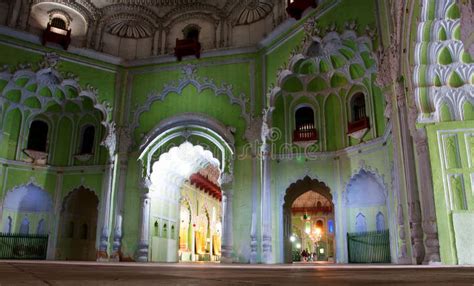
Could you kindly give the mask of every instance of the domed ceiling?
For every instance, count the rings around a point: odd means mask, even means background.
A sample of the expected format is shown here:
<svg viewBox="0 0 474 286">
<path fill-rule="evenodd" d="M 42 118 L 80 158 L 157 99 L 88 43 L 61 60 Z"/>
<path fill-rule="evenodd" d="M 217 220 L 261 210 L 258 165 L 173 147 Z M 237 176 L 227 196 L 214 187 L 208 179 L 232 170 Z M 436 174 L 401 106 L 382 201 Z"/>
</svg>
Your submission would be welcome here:
<svg viewBox="0 0 474 286">
<path fill-rule="evenodd" d="M 59 17 L 66 22 L 67 29 L 71 29 L 72 45 L 76 47 L 89 48 L 127 59 L 144 58 L 166 54 L 172 54 L 176 40 L 184 38 L 184 31 L 190 26 L 198 27 L 199 33 L 199 41 L 204 51 L 221 48 L 254 46 L 268 34 L 287 17 L 285 10 L 287 0 L 244 0 L 240 1 L 228 0 L 46 0 L 32 0 L 32 4 L 27 7 L 12 1 L 9 8 L 12 12 L 9 18 L 9 25 L 18 28 L 23 28 L 40 36 L 52 19 Z M 25 15 L 30 15 L 27 19 Z"/>
<path fill-rule="evenodd" d="M 331 206 L 331 202 L 325 197 L 318 193 L 314 191 L 309 191 L 303 194 L 294 201 L 292 205 L 292 209 L 308 209 L 316 208 L 320 205 L 321 206 Z"/>
</svg>

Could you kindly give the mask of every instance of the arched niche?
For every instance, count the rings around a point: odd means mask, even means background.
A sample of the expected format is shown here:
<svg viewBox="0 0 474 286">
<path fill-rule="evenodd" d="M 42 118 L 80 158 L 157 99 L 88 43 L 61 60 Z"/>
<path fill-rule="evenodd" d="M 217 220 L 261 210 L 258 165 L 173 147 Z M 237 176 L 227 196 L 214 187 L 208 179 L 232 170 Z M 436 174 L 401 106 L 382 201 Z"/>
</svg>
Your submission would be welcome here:
<svg viewBox="0 0 474 286">
<path fill-rule="evenodd" d="M 385 185 L 379 176 L 371 171 L 362 169 L 352 176 L 343 193 L 343 218 L 345 221 L 344 229 L 345 235 L 348 233 L 359 235 L 371 233 L 378 231 L 380 232 L 388 229 L 390 225 L 390 221 L 386 221 L 390 216 L 390 204 L 387 191 Z M 390 239 L 389 251 L 393 257 L 394 242 L 396 243 L 394 239 Z M 382 227 L 385 229 L 380 229 Z"/>
<path fill-rule="evenodd" d="M 32 183 L 31 183 L 14 188 L 6 194 L 3 207 L 4 226 L 4 230 L 13 233 L 20 233 L 20 231 L 24 234 L 34 234 L 40 223 L 41 223 L 45 233 L 47 234 L 53 208 L 53 202 L 50 194 L 38 186 Z"/>
<path fill-rule="evenodd" d="M 96 250 L 95 246 L 99 199 L 93 191 L 81 186 L 71 192 L 64 198 L 61 210 L 59 223 L 57 259 L 64 260 L 88 260 L 92 261 L 96 259 Z"/>
<path fill-rule="evenodd" d="M 283 238 L 282 236 L 283 261 L 286 263 L 292 263 L 292 249 L 291 240 L 292 230 L 291 215 L 292 217 L 291 209 L 294 202 L 297 198 L 304 194 L 308 192 L 316 192 L 328 200 L 332 205 L 332 200 L 333 200 L 331 192 L 328 186 L 323 182 L 318 181 L 317 179 L 313 179 L 307 176 L 292 184 L 287 188 L 286 193 L 284 197 L 283 210 Z"/>
<path fill-rule="evenodd" d="M 180 213 L 179 236 L 179 257 L 180 261 L 190 261 L 193 257 L 184 257 L 182 256 L 193 252 L 194 247 L 193 242 L 194 242 L 193 237 L 193 226 L 192 213 L 191 206 L 188 199 L 182 198 L 180 202 Z"/>
</svg>

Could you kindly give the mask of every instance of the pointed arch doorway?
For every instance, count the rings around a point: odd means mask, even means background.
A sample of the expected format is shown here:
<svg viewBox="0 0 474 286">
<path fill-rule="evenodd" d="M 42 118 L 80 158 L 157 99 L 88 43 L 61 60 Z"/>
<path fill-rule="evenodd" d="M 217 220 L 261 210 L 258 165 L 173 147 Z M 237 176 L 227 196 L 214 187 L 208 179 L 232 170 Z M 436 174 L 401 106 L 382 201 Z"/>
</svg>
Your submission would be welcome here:
<svg viewBox="0 0 474 286">
<path fill-rule="evenodd" d="M 287 188 L 283 205 L 283 237 L 284 259 L 284 263 L 291 263 L 299 261 L 334 261 L 335 255 L 335 230 L 334 207 L 330 190 L 324 183 L 306 176 L 306 177 L 292 184 Z M 303 249 L 307 253 L 306 258 L 302 257 Z"/>
</svg>

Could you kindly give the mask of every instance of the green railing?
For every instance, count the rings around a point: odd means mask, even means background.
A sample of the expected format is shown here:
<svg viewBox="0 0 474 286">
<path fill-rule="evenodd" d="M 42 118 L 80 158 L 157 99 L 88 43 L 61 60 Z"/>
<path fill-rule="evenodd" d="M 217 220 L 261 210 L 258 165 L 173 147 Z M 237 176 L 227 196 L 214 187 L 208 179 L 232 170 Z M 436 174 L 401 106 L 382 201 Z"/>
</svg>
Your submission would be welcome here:
<svg viewBox="0 0 474 286">
<path fill-rule="evenodd" d="M 46 259 L 47 248 L 48 242 L 48 235 L 34 235 L 14 234 L 10 234 L 0 233 L 0 259 L 21 259 L 42 260 Z"/>
<path fill-rule="evenodd" d="M 390 252 L 389 230 L 385 230 L 379 232 L 375 231 L 371 232 L 355 233 L 348 233 L 347 236 L 348 245 L 349 263 L 391 263 Z"/>
</svg>

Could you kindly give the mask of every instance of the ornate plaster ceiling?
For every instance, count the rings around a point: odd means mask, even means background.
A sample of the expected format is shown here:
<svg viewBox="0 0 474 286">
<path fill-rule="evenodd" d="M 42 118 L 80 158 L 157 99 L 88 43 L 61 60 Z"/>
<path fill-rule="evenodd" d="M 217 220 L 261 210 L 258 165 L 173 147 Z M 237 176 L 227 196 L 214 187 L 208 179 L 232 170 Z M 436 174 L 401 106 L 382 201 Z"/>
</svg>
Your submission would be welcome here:
<svg viewBox="0 0 474 286">
<path fill-rule="evenodd" d="M 98 19 L 102 16 L 108 14 L 113 10 L 117 12 L 128 13 L 141 9 L 143 13 L 142 16 L 152 16 L 164 25 L 171 22 L 173 18 L 183 14 L 198 14 L 202 13 L 211 15 L 216 18 L 230 20 L 237 24 L 250 24 L 265 18 L 273 9 L 275 4 L 283 1 L 261 0 L 245 0 L 241 1 L 227 0 L 78 0 L 74 1 L 66 0 L 33 0 L 33 5 L 50 2 L 52 4 L 56 3 L 63 4 L 76 10 L 87 18 L 91 18 Z"/>
<path fill-rule="evenodd" d="M 83 47 L 90 48 L 127 59 L 140 58 L 173 53 L 176 39 L 184 37 L 184 31 L 188 25 L 196 25 L 200 28 L 199 40 L 204 50 L 228 47 L 239 47 L 255 45 L 285 19 L 286 0 L 245 0 L 239 1 L 227 0 L 48 0 L 32 0 L 31 5 L 26 7 L 16 5 L 11 18 L 20 18 L 14 25 L 40 35 L 52 18 L 60 17 L 67 20 L 67 29 L 71 28 L 72 45 L 76 47 Z M 23 15 L 31 15 L 26 21 Z"/>
<path fill-rule="evenodd" d="M 309 191 L 303 194 L 294 201 L 292 205 L 292 208 L 312 208 L 317 207 L 319 201 L 322 206 L 329 206 L 332 204 L 328 201 L 329 200 L 317 192 L 311 191 Z"/>
</svg>

